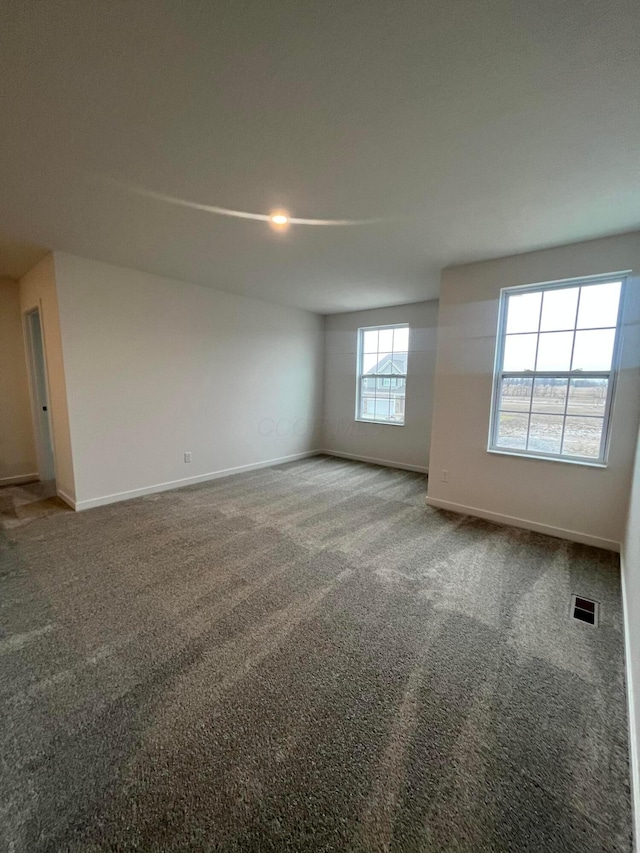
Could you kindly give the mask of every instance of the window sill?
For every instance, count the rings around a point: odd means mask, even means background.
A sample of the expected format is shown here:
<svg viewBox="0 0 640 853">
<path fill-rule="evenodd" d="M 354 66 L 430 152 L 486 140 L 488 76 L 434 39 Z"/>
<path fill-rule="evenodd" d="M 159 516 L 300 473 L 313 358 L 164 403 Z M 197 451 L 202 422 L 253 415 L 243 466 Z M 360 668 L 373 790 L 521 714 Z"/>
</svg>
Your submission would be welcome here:
<svg viewBox="0 0 640 853">
<path fill-rule="evenodd" d="M 406 425 L 403 423 L 399 423 L 388 421 L 381 421 L 370 419 L 359 418 L 355 418 L 356 423 L 357 422 L 377 425 L 381 425 L 397 427 L 403 427 Z"/>
<path fill-rule="evenodd" d="M 548 456 L 529 453 L 512 450 L 492 448 L 488 448 L 487 452 L 491 454 L 502 455 L 528 459 L 555 462 L 586 467 L 597 468 L 603 469 L 608 467 L 606 462 L 598 461 L 581 460 L 573 458 L 565 458 L 553 456 Z"/>
</svg>

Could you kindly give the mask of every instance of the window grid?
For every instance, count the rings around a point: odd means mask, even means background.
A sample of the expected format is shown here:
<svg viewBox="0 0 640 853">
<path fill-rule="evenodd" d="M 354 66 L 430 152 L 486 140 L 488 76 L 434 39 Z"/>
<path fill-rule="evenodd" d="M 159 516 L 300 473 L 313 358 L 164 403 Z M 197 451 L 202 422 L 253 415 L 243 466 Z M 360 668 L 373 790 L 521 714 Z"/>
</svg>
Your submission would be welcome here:
<svg viewBox="0 0 640 853">
<path fill-rule="evenodd" d="M 595 464 L 605 464 L 608 447 L 609 421 L 617 368 L 625 275 L 611 275 L 554 284 L 504 289 L 501 294 L 500 315 L 494 379 L 494 396 L 492 406 L 489 449 L 494 451 Z M 618 300 L 615 323 L 608 322 L 600 326 L 580 325 L 580 312 L 583 293 L 590 287 L 606 284 L 618 285 Z M 584 370 L 575 368 L 577 333 L 613 331 L 614 335 L 609 367 L 605 370 Z M 577 289 L 573 328 L 543 328 L 542 322 L 546 293 L 562 290 Z M 569 370 L 537 370 L 542 334 L 571 333 L 572 338 L 568 364 Z M 508 331 L 510 298 L 520 295 L 541 293 L 536 328 Z M 519 370 L 504 370 L 505 349 L 508 337 L 536 334 L 533 369 Z M 567 423 L 575 425 L 578 418 L 581 424 L 589 420 L 601 422 L 598 454 L 586 452 L 583 445 L 580 452 L 573 452 L 578 445 L 567 443 Z M 590 386 L 583 383 L 598 381 L 607 386 L 602 415 L 589 412 L 576 411 L 578 403 L 574 401 L 572 411 L 569 410 L 572 394 Z M 548 406 L 546 411 L 537 407 L 536 394 L 536 381 L 541 379 L 559 379 L 564 389 L 564 402 L 561 413 Z M 504 382 L 511 378 L 529 380 L 530 385 L 526 410 L 504 405 Z M 503 414 L 527 415 L 527 423 L 523 446 L 511 437 L 501 441 L 500 431 Z M 545 449 L 539 449 L 543 437 L 532 432 L 532 419 L 537 416 L 553 426 L 559 418 L 561 426 L 559 441 L 549 441 Z M 555 445 L 557 450 L 549 449 Z"/>
<path fill-rule="evenodd" d="M 372 423 L 380 423 L 400 426 L 404 425 L 404 412 L 406 393 L 409 324 L 396 324 L 387 326 L 365 327 L 358 329 L 357 348 L 357 365 L 356 420 Z M 380 333 L 391 334 L 391 347 L 381 346 Z M 384 368 L 385 372 L 372 372 L 374 367 L 379 368 L 386 358 L 390 358 L 388 369 Z M 365 343 L 367 334 L 377 335 L 375 348 Z M 404 372 L 398 372 L 398 364 L 404 364 Z M 406 333 L 401 337 L 395 334 L 396 330 Z M 373 367 L 367 368 L 367 363 L 373 360 Z M 397 371 L 391 373 L 392 368 Z"/>
</svg>

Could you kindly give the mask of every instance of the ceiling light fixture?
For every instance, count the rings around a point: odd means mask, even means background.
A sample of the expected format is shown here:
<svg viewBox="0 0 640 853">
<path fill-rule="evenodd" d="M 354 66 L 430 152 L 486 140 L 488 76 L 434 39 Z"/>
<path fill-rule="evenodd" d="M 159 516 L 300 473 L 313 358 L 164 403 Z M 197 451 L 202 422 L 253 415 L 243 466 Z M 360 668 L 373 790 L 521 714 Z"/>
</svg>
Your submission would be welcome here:
<svg viewBox="0 0 640 853">
<path fill-rule="evenodd" d="M 283 231 L 288 229 L 290 222 L 290 218 L 287 212 L 283 210 L 277 210 L 271 212 L 269 217 L 271 226 L 276 230 Z"/>
<path fill-rule="evenodd" d="M 397 215 L 393 217 L 362 219 L 324 219 L 292 217 L 284 210 L 273 210 L 270 214 L 236 210 L 213 205 L 194 202 L 177 197 L 149 190 L 139 186 L 132 185 L 108 176 L 100 175 L 95 177 L 102 182 L 151 199 L 194 210 L 234 218 L 267 222 L 276 230 L 285 230 L 291 225 L 318 226 L 364 226 L 373 224 L 388 223 L 398 219 Z"/>
</svg>

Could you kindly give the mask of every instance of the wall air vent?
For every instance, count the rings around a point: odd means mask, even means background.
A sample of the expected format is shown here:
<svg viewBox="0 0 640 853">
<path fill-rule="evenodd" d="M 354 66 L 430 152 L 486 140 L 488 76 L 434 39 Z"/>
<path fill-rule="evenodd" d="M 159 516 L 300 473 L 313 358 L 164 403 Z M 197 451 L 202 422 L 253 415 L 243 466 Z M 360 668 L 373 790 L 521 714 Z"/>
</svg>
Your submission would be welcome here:
<svg viewBox="0 0 640 853">
<path fill-rule="evenodd" d="M 571 599 L 570 615 L 575 619 L 597 627 L 599 623 L 599 603 L 574 594 Z"/>
</svg>

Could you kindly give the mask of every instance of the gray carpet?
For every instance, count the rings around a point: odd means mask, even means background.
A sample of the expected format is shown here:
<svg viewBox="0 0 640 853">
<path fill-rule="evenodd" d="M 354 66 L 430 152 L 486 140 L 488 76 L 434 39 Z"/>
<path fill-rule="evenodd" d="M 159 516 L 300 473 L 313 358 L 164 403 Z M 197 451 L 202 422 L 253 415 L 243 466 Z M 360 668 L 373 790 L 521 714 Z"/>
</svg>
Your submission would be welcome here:
<svg viewBox="0 0 640 853">
<path fill-rule="evenodd" d="M 0 739 L 0 849 L 10 851 L 184 850 L 265 851 L 629 851 L 630 814 L 618 560 L 613 554 L 426 508 L 424 478 L 415 474 L 320 457 L 85 512 L 53 515 L 1 532 Z M 572 592 L 595 598 L 603 605 L 598 629 L 567 617 Z"/>
</svg>

